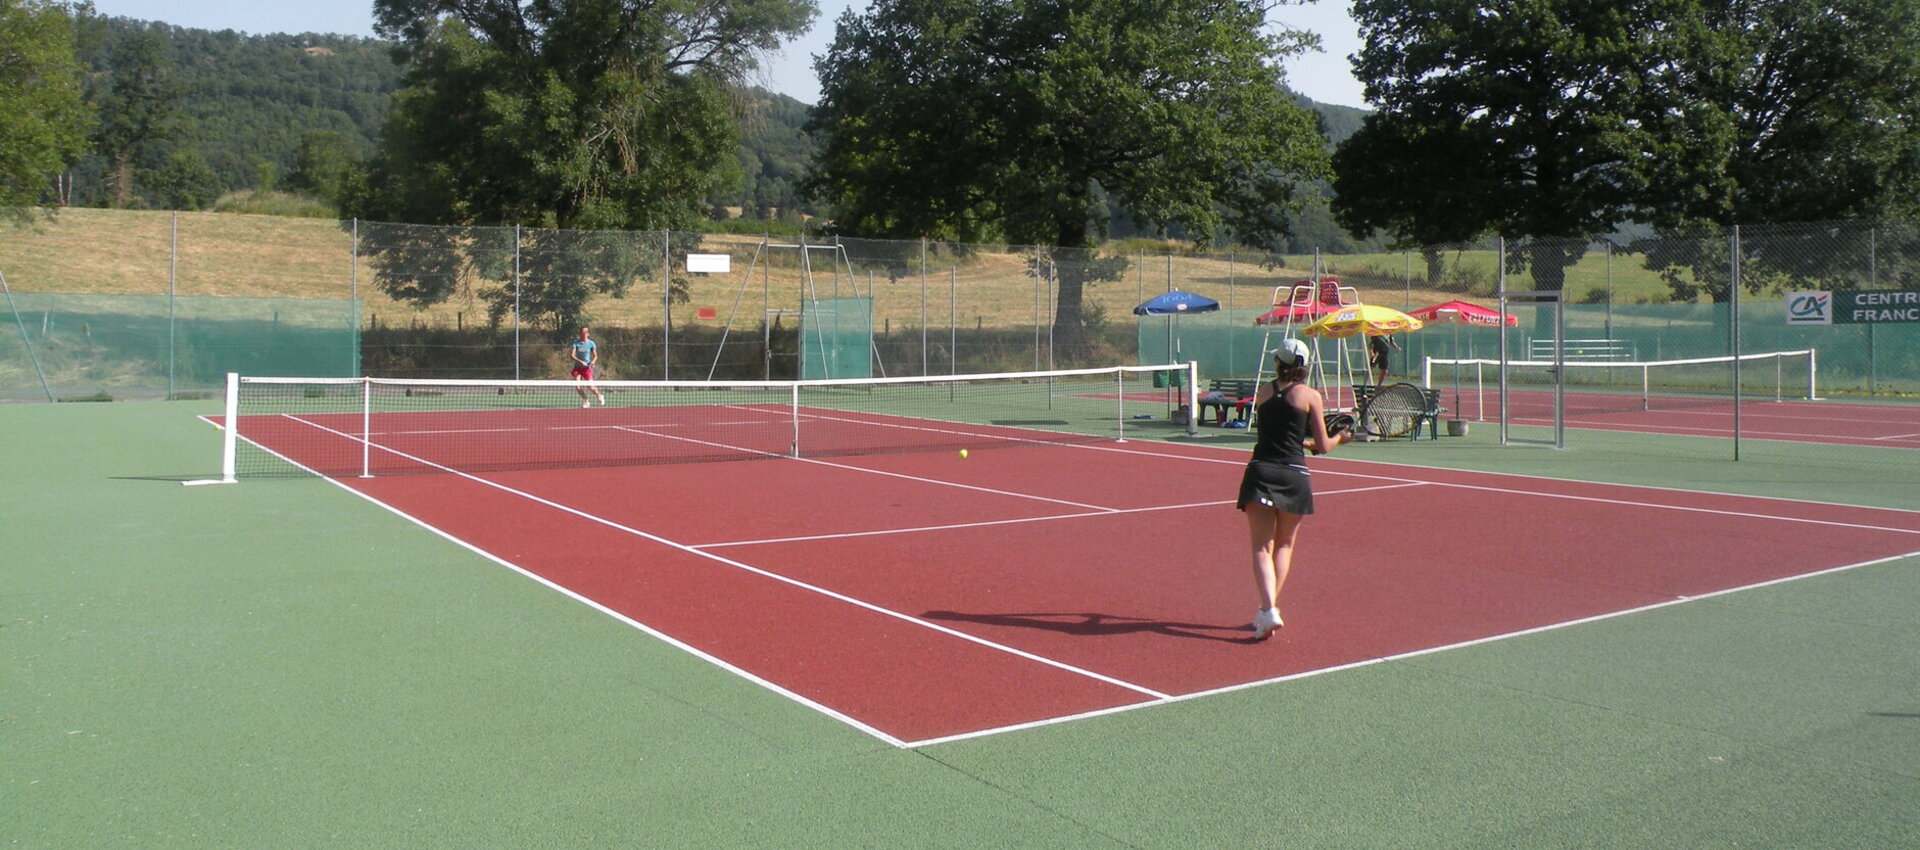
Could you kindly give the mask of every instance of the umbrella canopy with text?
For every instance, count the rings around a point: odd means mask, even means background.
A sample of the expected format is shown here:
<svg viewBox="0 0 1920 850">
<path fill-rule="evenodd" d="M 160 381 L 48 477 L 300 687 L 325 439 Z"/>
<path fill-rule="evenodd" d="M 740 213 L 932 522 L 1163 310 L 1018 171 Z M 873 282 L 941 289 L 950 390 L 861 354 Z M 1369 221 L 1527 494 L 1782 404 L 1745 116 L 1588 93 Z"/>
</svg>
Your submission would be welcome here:
<svg viewBox="0 0 1920 850">
<path fill-rule="evenodd" d="M 1217 301 L 1194 293 L 1173 290 L 1148 300 L 1132 309 L 1135 315 L 1150 316 L 1176 315 L 1217 311 L 1221 307 Z"/>
<path fill-rule="evenodd" d="M 1344 339 L 1359 335 L 1374 336 L 1385 336 L 1407 331 L 1419 330 L 1424 325 L 1422 321 L 1398 310 L 1377 305 L 1360 304 L 1345 306 L 1316 320 L 1304 329 L 1303 333 L 1309 336 L 1333 339 Z"/>
<path fill-rule="evenodd" d="M 1520 321 L 1517 316 L 1501 313 L 1496 310 L 1468 302 L 1455 300 L 1410 311 L 1409 315 L 1424 322 L 1433 323 L 1496 327 L 1503 323 L 1509 327 L 1517 327 Z"/>
</svg>

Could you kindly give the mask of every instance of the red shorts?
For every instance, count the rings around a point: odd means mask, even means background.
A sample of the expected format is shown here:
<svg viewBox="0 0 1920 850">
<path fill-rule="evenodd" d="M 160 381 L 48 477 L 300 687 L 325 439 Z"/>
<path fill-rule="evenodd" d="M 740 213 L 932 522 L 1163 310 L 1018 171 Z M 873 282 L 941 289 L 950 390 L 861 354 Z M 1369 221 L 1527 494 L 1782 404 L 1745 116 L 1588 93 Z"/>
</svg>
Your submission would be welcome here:
<svg viewBox="0 0 1920 850">
<path fill-rule="evenodd" d="M 591 366 L 585 366 L 577 365 L 572 368 L 571 377 L 589 380 L 593 379 L 593 370 Z"/>
</svg>

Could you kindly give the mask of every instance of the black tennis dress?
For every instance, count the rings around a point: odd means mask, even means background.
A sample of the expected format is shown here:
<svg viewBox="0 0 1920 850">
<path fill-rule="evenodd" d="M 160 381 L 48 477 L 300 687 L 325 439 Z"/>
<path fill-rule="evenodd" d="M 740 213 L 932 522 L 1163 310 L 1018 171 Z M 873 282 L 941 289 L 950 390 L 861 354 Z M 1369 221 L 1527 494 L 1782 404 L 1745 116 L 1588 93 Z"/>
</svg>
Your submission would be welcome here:
<svg viewBox="0 0 1920 850">
<path fill-rule="evenodd" d="M 1305 515 L 1314 513 L 1309 469 L 1306 465 L 1303 442 L 1307 436 L 1309 411 L 1291 406 L 1285 398 L 1285 388 L 1275 379 L 1273 395 L 1257 408 L 1257 438 L 1252 457 L 1245 470 L 1236 506 L 1243 511 L 1250 502 L 1256 502 L 1283 512 Z"/>
</svg>

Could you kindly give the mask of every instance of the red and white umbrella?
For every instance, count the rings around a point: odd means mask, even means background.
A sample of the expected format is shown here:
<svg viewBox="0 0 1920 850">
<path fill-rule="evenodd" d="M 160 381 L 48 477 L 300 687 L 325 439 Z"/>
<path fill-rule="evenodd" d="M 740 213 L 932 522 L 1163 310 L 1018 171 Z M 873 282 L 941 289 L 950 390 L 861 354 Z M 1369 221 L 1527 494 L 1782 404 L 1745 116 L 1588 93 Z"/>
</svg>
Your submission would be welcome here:
<svg viewBox="0 0 1920 850">
<path fill-rule="evenodd" d="M 1473 326 L 1496 327 L 1503 323 L 1509 327 L 1518 327 L 1519 321 L 1517 316 L 1501 313 L 1496 310 L 1468 302 L 1455 300 L 1414 310 L 1408 311 L 1408 315 L 1429 323 L 1469 325 Z"/>
</svg>

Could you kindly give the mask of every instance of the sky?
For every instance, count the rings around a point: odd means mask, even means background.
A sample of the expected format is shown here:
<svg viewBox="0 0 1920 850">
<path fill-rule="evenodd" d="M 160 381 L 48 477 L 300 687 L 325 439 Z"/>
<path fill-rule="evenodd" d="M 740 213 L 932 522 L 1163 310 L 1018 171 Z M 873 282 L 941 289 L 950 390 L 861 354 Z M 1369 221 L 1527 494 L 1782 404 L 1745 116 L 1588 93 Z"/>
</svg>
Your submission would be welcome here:
<svg viewBox="0 0 1920 850">
<path fill-rule="evenodd" d="M 259 0 L 92 0 L 100 14 L 169 23 L 178 26 L 216 31 L 229 29 L 252 34 L 309 32 L 372 37 L 372 0 L 300 0 L 296 2 L 263 2 Z M 1364 108 L 1361 85 L 1353 77 L 1345 56 L 1358 51 L 1360 40 L 1345 0 L 1319 0 L 1310 4 L 1280 6 L 1271 14 L 1276 22 L 1321 34 L 1325 50 L 1287 63 L 1288 86 L 1316 101 Z M 852 5 L 864 11 L 867 0 L 819 0 L 820 13 L 811 31 L 769 59 L 760 82 L 763 86 L 810 104 L 818 101 L 819 89 L 812 67 L 812 56 L 824 53 L 834 34 L 834 21 Z"/>
</svg>

